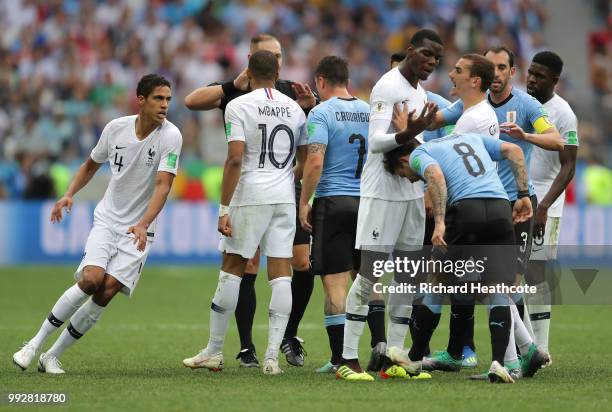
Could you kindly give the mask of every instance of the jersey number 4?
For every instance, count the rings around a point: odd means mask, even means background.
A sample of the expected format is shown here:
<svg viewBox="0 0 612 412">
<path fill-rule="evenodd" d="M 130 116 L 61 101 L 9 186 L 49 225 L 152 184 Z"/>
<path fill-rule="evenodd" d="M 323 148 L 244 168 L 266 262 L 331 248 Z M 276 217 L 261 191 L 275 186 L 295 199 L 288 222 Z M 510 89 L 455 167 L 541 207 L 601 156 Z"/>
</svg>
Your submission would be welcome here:
<svg viewBox="0 0 612 412">
<path fill-rule="evenodd" d="M 259 124 L 258 127 L 261 131 L 262 140 L 261 141 L 261 152 L 259 160 L 259 169 L 264 167 L 267 153 L 271 164 L 279 169 L 283 169 L 288 163 L 292 156 L 295 144 L 293 132 L 289 127 L 283 124 L 279 124 L 273 128 L 269 138 L 267 134 L 267 124 Z M 286 158 L 280 163 L 276 158 L 274 152 L 274 144 L 277 133 L 281 131 L 286 132 L 289 138 L 290 143 L 289 152 Z"/>
<path fill-rule="evenodd" d="M 363 135 L 357 134 L 352 134 L 349 139 L 349 143 L 352 144 L 357 140 L 359 140 L 358 158 L 357 165 L 355 173 L 355 178 L 358 179 L 360 178 L 362 173 L 364 162 L 364 158 L 366 153 L 365 144 L 365 139 Z"/>
<path fill-rule="evenodd" d="M 123 156 L 118 156 L 118 153 L 115 153 L 114 164 L 114 165 L 118 166 L 118 167 L 117 171 L 120 172 L 122 167 L 124 166 L 123 162 Z"/>
<path fill-rule="evenodd" d="M 464 164 L 468 172 L 471 176 L 476 177 L 484 174 L 485 170 L 484 166 L 480 158 L 476 154 L 472 146 L 466 143 L 459 143 L 454 145 L 453 146 L 454 150 L 461 156 Z M 476 164 L 477 169 L 473 169 L 472 162 L 471 164 L 469 158 L 473 158 Z"/>
</svg>

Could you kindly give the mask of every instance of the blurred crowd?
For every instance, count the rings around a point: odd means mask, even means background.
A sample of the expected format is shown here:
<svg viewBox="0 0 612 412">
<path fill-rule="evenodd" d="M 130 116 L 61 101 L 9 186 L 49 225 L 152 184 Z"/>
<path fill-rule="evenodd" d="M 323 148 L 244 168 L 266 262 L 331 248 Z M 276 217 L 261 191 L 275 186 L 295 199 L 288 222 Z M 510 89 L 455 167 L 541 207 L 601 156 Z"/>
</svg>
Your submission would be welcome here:
<svg viewBox="0 0 612 412">
<path fill-rule="evenodd" d="M 367 100 L 373 84 L 388 69 L 390 54 L 403 49 L 412 33 L 422 27 L 431 27 L 439 32 L 445 43 L 445 60 L 426 84 L 425 88 L 447 95 L 450 87 L 447 74 L 459 55 L 465 52 L 481 51 L 489 46 L 503 44 L 517 52 L 519 69 L 516 85 L 523 84 L 527 65 L 533 55 L 545 47 L 542 32 L 548 18 L 540 0 L 341 0 L 332 2 L 323 0 L 256 0 L 228 1 L 192 0 L 13 0 L 0 2 L 0 97 L 4 103 L 0 108 L 0 198 L 47 198 L 62 194 L 75 170 L 92 148 L 105 124 L 111 119 L 137 112 L 135 89 L 139 77 L 150 72 L 163 73 L 173 84 L 173 99 L 168 118 L 182 130 L 184 140 L 181 171 L 174 188 L 174 196 L 187 200 L 218 199 L 222 163 L 226 152 L 220 111 L 190 112 L 182 103 L 184 97 L 196 87 L 233 78 L 246 64 L 250 37 L 265 31 L 278 37 L 283 47 L 282 78 L 312 84 L 312 70 L 321 57 L 332 53 L 347 58 L 351 74 L 351 92 Z M 597 34 L 592 36 L 591 66 L 593 83 L 602 91 L 602 99 L 610 99 L 610 23 L 603 47 Z M 92 197 L 98 197 L 108 174 L 101 174 L 98 193 L 92 191 Z"/>
</svg>

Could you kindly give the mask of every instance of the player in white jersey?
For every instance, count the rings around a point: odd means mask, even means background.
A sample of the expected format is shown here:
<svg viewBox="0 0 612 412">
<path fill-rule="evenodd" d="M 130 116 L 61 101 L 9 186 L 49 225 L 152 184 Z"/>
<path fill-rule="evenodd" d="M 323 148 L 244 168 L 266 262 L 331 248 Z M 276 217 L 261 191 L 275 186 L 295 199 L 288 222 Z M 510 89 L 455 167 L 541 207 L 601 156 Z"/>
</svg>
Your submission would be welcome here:
<svg viewBox="0 0 612 412">
<path fill-rule="evenodd" d="M 556 259 L 561 219 L 565 197 L 565 189 L 574 176 L 578 148 L 577 119 L 569 104 L 554 91 L 563 67 L 563 61 L 555 52 L 544 51 L 535 55 L 528 70 L 527 85 L 527 92 L 541 103 L 547 112 L 550 120 L 564 139 L 564 150 L 560 152 L 547 151 L 535 146 L 531 160 L 531 176 L 538 201 L 537 209 L 535 213 L 534 232 L 532 251 L 526 274 L 528 283 L 537 287 L 536 293 L 528 297 L 529 313 L 536 344 L 548 354 L 548 345 L 551 305 L 551 292 L 550 283 L 552 279 L 547 279 L 547 268 L 549 274 L 554 266 L 551 262 Z"/>
<path fill-rule="evenodd" d="M 210 336 L 207 346 L 195 356 L 183 360 L 184 366 L 192 368 L 205 368 L 216 371 L 223 369 L 223 343 L 229 320 L 236 308 L 241 280 L 248 260 L 254 256 L 258 247 L 268 258 L 267 271 L 272 292 L 269 309 L 269 334 L 268 345 L 264 358 L 263 373 L 273 375 L 282 373 L 278 363 L 278 353 L 291 310 L 292 299 L 290 262 L 296 225 L 296 214 L 293 163 L 297 151 L 298 155 L 297 176 L 301 177 L 301 168 L 306 155 L 307 139 L 305 114 L 297 103 L 274 88 L 279 72 L 277 57 L 269 51 L 261 50 L 251 55 L 247 71 L 253 91 L 234 99 L 227 105 L 225 117 L 228 154 L 224 170 L 218 228 L 223 237 L 220 243 L 223 259 L 217 288 L 211 304 L 210 321 Z"/>
<path fill-rule="evenodd" d="M 65 350 L 74 343 L 94 325 L 107 305 L 119 291 L 131 296 L 138 282 L 155 234 L 155 219 L 163 207 L 176 174 L 182 143 L 181 132 L 166 117 L 171 96 L 170 82 L 161 76 L 150 74 L 143 77 L 138 84 L 136 92 L 141 110 L 138 115 L 122 117 L 107 123 L 90 157 L 81 165 L 64 196 L 55 205 L 51 214 L 51 223 L 61 222 L 63 207 L 69 212 L 73 203 L 73 196 L 88 183 L 103 163 L 109 162 L 112 174 L 111 180 L 103 198 L 96 207 L 94 214 L 94 224 L 87 240 L 82 260 L 75 274 L 77 283 L 65 291 L 53 307 L 36 335 L 19 351 L 12 356 L 14 363 L 25 370 L 50 334 L 59 328 L 66 320 L 70 319 L 68 326 L 61 334 L 53 346 L 40 356 L 38 367 L 39 371 L 54 374 L 64 373 L 58 360 Z"/>
<path fill-rule="evenodd" d="M 419 30 L 413 36 L 407 49 L 407 56 L 399 65 L 382 76 L 373 89 L 370 98 L 370 114 L 368 155 L 361 179 L 361 189 L 356 238 L 356 248 L 362 250 L 360 271 L 352 285 L 347 297 L 342 366 L 338 369 L 337 376 L 347 380 L 373 380 L 372 376 L 362 370 L 358 360 L 358 345 L 368 313 L 368 300 L 376 280 L 373 270 L 374 261 L 385 261 L 391 253 L 404 256 L 419 255 L 423 240 L 425 217 L 422 186 L 390 174 L 383 166 L 384 153 L 398 147 L 421 133 L 435 116 L 436 105 L 427 101 L 427 96 L 419 81 L 426 80 L 439 63 L 443 50 L 442 42 L 437 34 L 430 30 Z M 392 347 L 403 348 L 412 309 L 412 294 L 400 293 L 389 296 L 389 323 L 387 337 L 387 355 Z M 403 104 L 413 113 L 420 113 L 405 130 L 397 129 L 392 120 L 395 104 Z M 387 377 L 399 374 L 406 377 L 406 371 L 389 363 L 388 358 L 382 365 L 381 376 Z M 420 371 L 420 361 L 409 372 L 418 377 Z M 402 283 L 405 279 L 396 272 L 393 285 Z"/>
</svg>

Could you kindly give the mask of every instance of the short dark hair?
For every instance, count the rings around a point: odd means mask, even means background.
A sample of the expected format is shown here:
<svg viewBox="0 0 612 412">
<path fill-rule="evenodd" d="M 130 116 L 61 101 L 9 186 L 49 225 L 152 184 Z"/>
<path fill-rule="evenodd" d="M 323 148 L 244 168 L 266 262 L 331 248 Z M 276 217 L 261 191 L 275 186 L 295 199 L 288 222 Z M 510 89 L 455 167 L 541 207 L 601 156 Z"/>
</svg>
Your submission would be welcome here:
<svg viewBox="0 0 612 412">
<path fill-rule="evenodd" d="M 266 41 L 274 40 L 280 43 L 277 38 L 269 34 L 263 33 L 255 35 L 251 39 L 249 44 L 253 45 Z"/>
<path fill-rule="evenodd" d="M 427 39 L 438 44 L 443 45 L 442 41 L 438 34 L 432 30 L 428 29 L 421 29 L 414 33 L 410 40 L 410 44 L 417 47 L 422 45 L 425 39 Z"/>
<path fill-rule="evenodd" d="M 416 138 L 411 138 L 404 144 L 388 152 L 384 153 L 384 157 L 383 162 L 384 167 L 390 174 L 395 175 L 396 171 L 400 165 L 400 158 L 407 155 L 411 154 L 419 145 L 420 147 L 420 143 Z"/>
<path fill-rule="evenodd" d="M 391 63 L 396 62 L 400 62 L 404 60 L 406 56 L 406 53 L 402 52 L 396 52 L 391 55 Z"/>
<path fill-rule="evenodd" d="M 492 52 L 497 54 L 498 53 L 505 52 L 508 56 L 509 64 L 510 68 L 514 67 L 515 60 L 515 56 L 513 52 L 508 48 L 504 46 L 494 46 L 496 47 L 491 47 L 486 50 L 483 54 L 484 57 L 487 53 Z"/>
<path fill-rule="evenodd" d="M 261 50 L 251 54 L 248 64 L 248 70 L 250 71 L 251 75 L 260 80 L 275 80 L 279 70 L 278 60 L 274 53 L 266 50 Z"/>
<path fill-rule="evenodd" d="M 563 62 L 559 55 L 551 51 L 543 51 L 538 53 L 533 57 L 532 62 L 535 63 L 540 64 L 548 68 L 551 72 L 551 73 L 557 77 L 561 75 L 563 67 Z"/>
<path fill-rule="evenodd" d="M 137 86 L 136 93 L 137 97 L 142 96 L 146 98 L 151 94 L 156 87 L 162 86 L 166 86 L 172 88 L 170 82 L 164 77 L 160 75 L 156 74 L 147 74 L 140 79 Z"/>
<path fill-rule="evenodd" d="M 343 58 L 336 56 L 326 56 L 320 60 L 315 70 L 315 76 L 320 76 L 324 78 L 333 85 L 337 85 L 344 86 L 348 84 L 349 76 L 348 63 Z"/>
<path fill-rule="evenodd" d="M 481 81 L 481 91 L 484 92 L 489 88 L 494 78 L 495 72 L 495 67 L 493 63 L 483 56 L 476 54 L 466 54 L 460 58 L 468 60 L 471 62 L 470 73 L 470 77 L 480 77 Z"/>
</svg>

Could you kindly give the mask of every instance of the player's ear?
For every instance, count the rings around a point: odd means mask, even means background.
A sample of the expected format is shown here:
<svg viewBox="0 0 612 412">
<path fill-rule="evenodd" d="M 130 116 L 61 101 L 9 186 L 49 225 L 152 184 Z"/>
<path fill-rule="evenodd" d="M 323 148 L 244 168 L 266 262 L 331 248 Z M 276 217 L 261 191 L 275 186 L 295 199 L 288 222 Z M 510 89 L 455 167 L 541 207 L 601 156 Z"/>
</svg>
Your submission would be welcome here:
<svg viewBox="0 0 612 412">
<path fill-rule="evenodd" d="M 515 75 L 516 71 L 516 66 L 514 66 L 510 68 L 510 76 L 513 77 Z"/>
<path fill-rule="evenodd" d="M 146 99 L 143 95 L 138 95 L 137 97 L 140 108 L 141 107 L 143 106 Z"/>
</svg>

